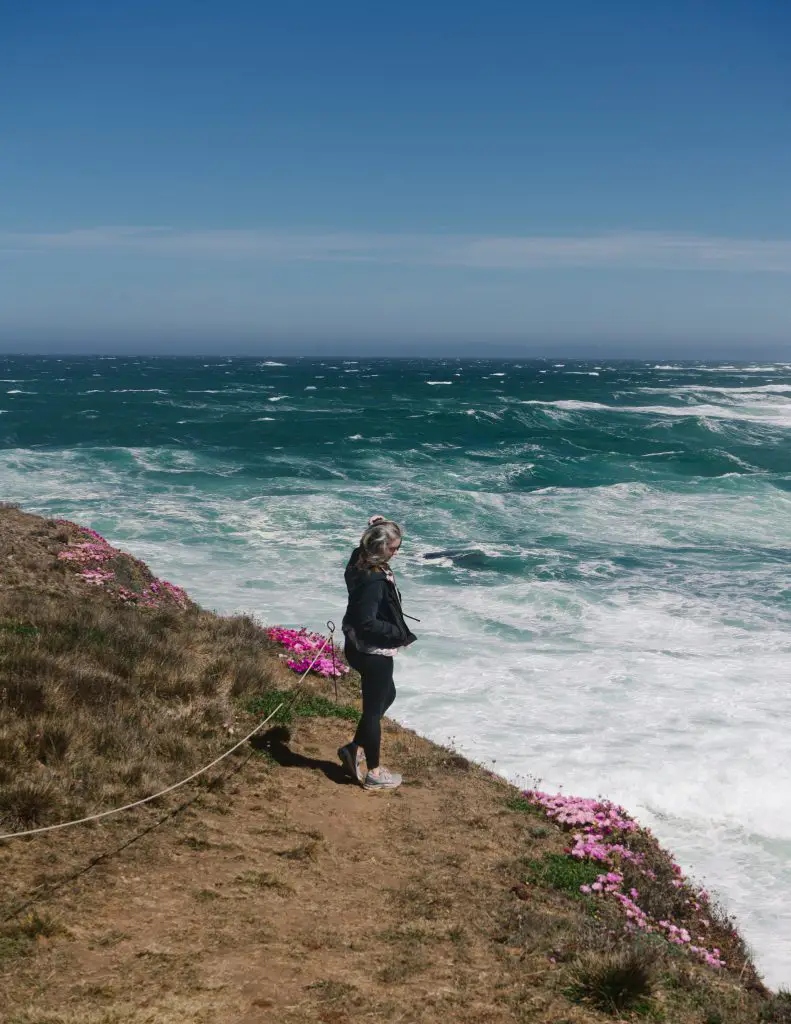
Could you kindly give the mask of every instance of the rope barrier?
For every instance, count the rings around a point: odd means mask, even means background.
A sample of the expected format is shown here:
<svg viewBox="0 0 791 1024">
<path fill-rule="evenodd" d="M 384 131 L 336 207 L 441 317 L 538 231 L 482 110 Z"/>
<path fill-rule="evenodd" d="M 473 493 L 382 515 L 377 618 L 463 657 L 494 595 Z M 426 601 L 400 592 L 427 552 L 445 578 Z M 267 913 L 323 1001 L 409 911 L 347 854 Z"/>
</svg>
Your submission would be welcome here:
<svg viewBox="0 0 791 1024">
<path fill-rule="evenodd" d="M 262 721 L 249 733 L 234 745 L 211 762 L 180 781 L 152 795 L 122 806 L 74 820 L 28 830 L 0 835 L 0 841 L 40 834 L 94 821 L 144 805 L 182 787 L 218 764 L 249 740 L 287 704 L 293 704 L 299 692 L 299 688 L 310 670 L 317 661 L 327 644 L 331 643 L 335 627 L 332 622 L 329 636 L 322 644 L 313 660 L 298 681 L 290 701 L 284 700 Z"/>
</svg>

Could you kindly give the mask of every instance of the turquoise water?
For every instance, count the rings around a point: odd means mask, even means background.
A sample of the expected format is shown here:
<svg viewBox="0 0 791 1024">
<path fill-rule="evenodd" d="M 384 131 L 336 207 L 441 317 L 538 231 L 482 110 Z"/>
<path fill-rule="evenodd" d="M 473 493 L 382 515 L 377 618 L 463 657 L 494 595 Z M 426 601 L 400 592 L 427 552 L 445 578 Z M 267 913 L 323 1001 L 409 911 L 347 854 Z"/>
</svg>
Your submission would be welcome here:
<svg viewBox="0 0 791 1024">
<path fill-rule="evenodd" d="M 741 925 L 770 984 L 791 983 L 791 823 L 785 811 L 791 798 L 791 581 L 791 364 L 758 365 L 385 360 L 65 359 L 0 359 L 0 491 L 31 511 L 80 520 L 141 557 L 210 608 L 251 611 L 267 621 L 321 627 L 328 617 L 340 622 L 344 607 L 343 564 L 370 513 L 381 512 L 403 522 L 407 539 L 395 565 L 409 612 L 420 618 L 420 642 L 397 663 L 397 718 L 440 741 L 448 741 L 514 780 L 538 776 L 544 788 L 616 799 L 653 828 L 689 871 L 720 895 Z"/>
</svg>

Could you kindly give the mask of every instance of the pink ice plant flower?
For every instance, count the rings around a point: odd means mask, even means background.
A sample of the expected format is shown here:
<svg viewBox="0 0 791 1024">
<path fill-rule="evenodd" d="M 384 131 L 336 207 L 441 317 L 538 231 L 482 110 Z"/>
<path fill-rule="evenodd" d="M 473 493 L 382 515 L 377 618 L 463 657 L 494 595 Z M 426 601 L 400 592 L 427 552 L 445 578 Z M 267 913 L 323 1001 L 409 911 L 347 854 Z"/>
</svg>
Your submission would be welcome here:
<svg viewBox="0 0 791 1024">
<path fill-rule="evenodd" d="M 289 668 L 301 675 L 310 669 L 314 672 L 328 678 L 338 677 L 348 672 L 349 668 L 337 654 L 333 662 L 332 653 L 326 646 L 311 668 L 311 664 L 314 660 L 326 638 L 320 634 L 310 632 L 304 628 L 294 629 L 276 626 L 266 630 L 269 638 L 285 647 L 293 656 L 285 660 Z"/>
<path fill-rule="evenodd" d="M 522 794 L 533 803 L 542 807 L 549 818 L 568 828 L 581 825 L 582 831 L 573 832 L 574 845 L 567 851 L 571 857 L 597 862 L 614 869 L 626 860 L 632 863 L 649 879 L 656 880 L 656 874 L 644 866 L 644 856 L 618 841 L 637 829 L 638 825 L 622 808 L 608 801 L 530 791 Z M 638 905 L 639 891 L 632 887 L 628 894 L 622 891 L 623 875 L 616 869 L 597 875 L 593 883 L 580 886 L 580 891 L 586 895 L 609 896 L 619 903 L 624 913 L 626 930 L 662 933 L 671 944 L 686 948 L 710 966 L 720 968 L 727 965 L 718 948 L 708 949 L 693 942 L 689 931 L 667 920 L 655 921 Z M 688 904 L 700 912 L 709 901 L 708 893 L 702 890 Z M 676 876 L 672 881 L 674 887 L 681 888 L 686 884 L 680 866 L 674 863 L 671 868 Z M 710 925 L 708 919 L 701 916 L 700 923 L 704 928 Z"/>
<path fill-rule="evenodd" d="M 91 540 L 75 542 L 57 554 L 60 561 L 67 561 L 83 567 L 78 575 L 88 583 L 93 585 L 106 586 L 118 582 L 115 574 L 110 568 L 98 568 L 112 559 L 124 553 L 112 546 L 97 532 L 65 520 L 55 520 L 55 524 L 76 529 Z M 183 589 L 163 580 L 153 579 L 146 588 L 138 592 L 132 591 L 122 586 L 116 586 L 113 591 L 121 601 L 149 607 L 158 607 L 163 603 L 162 598 L 171 598 L 179 607 L 186 608 L 190 600 Z"/>
</svg>

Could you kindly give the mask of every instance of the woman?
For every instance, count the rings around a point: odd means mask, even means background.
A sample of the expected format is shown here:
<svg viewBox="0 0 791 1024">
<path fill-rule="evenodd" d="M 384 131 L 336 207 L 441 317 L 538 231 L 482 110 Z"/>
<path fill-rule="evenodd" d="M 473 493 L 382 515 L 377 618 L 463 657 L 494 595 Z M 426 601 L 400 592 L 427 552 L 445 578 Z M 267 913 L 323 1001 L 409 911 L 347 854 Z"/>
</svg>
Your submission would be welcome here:
<svg viewBox="0 0 791 1024">
<path fill-rule="evenodd" d="M 389 563 L 401 546 L 402 532 L 398 524 L 374 515 L 346 566 L 345 577 L 349 598 L 342 628 L 346 638 L 345 655 L 350 665 L 360 673 L 362 682 L 362 713 L 353 741 L 338 750 L 338 755 L 347 770 L 368 790 L 396 789 L 401 783 L 401 776 L 380 765 L 381 719 L 396 697 L 393 679 L 393 659 L 400 648 L 408 646 L 417 639 L 407 627 L 398 590 Z M 364 755 L 367 771 L 361 767 Z"/>
</svg>

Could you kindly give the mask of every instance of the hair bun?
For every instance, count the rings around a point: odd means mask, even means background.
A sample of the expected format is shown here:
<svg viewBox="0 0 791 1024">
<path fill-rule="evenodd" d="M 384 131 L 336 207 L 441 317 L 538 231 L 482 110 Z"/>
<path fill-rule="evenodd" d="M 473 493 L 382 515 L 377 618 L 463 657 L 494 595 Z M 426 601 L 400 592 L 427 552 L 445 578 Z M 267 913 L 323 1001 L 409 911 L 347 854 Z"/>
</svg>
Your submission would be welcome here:
<svg viewBox="0 0 791 1024">
<path fill-rule="evenodd" d="M 378 523 L 385 522 L 387 521 L 385 517 L 381 515 L 374 515 L 369 518 L 368 523 L 369 527 L 376 525 Z"/>
</svg>

